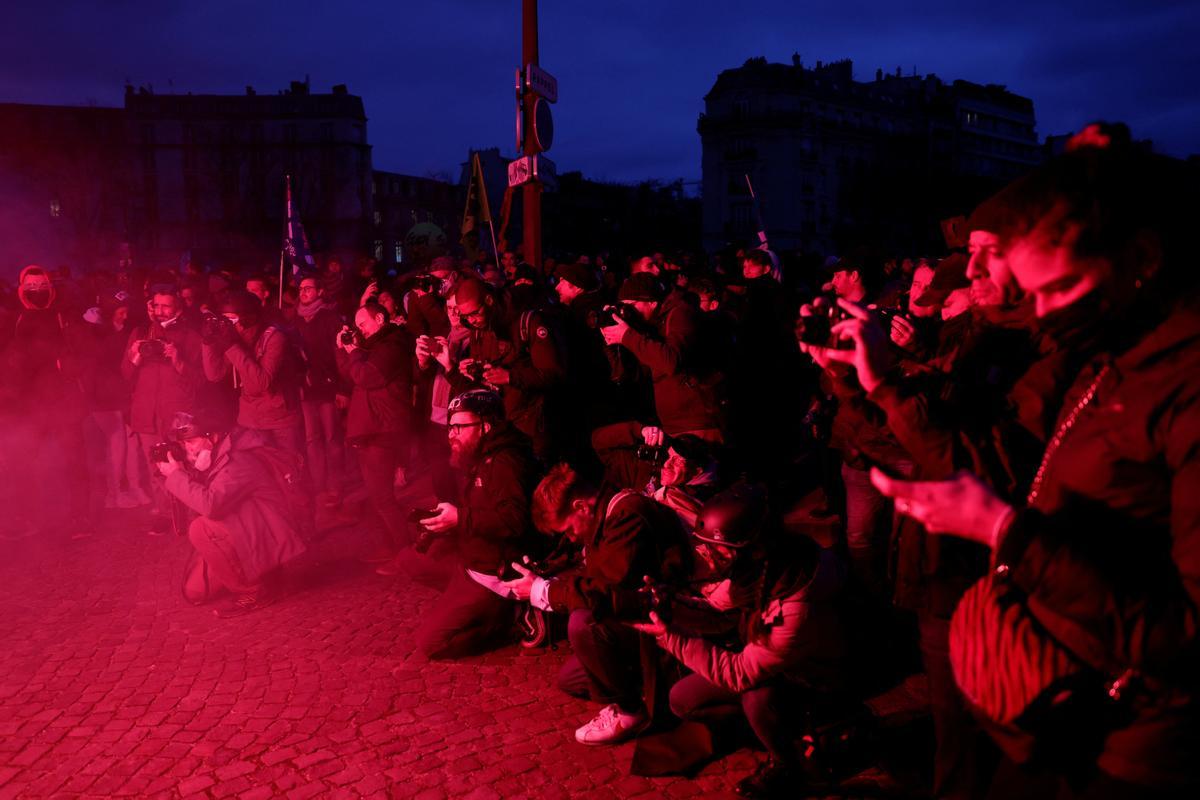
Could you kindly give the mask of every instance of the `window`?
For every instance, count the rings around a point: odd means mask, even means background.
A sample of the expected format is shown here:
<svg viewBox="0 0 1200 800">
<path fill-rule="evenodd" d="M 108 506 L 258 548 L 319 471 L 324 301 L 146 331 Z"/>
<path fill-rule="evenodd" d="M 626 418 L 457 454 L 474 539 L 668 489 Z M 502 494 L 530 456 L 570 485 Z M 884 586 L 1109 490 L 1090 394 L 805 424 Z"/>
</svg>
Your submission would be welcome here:
<svg viewBox="0 0 1200 800">
<path fill-rule="evenodd" d="M 376 261 L 383 261 L 383 240 L 374 240 L 373 249 L 374 257 Z"/>
<path fill-rule="evenodd" d="M 377 210 L 373 214 L 374 224 L 377 226 L 381 225 L 382 221 L 382 216 L 381 211 Z"/>
<path fill-rule="evenodd" d="M 51 199 L 49 206 L 49 213 L 52 218 L 57 218 L 61 217 L 62 211 L 61 204 L 58 199 Z"/>
<path fill-rule="evenodd" d="M 403 249 L 401 243 L 397 242 L 394 247 L 394 259 L 396 263 L 403 263 Z"/>
</svg>

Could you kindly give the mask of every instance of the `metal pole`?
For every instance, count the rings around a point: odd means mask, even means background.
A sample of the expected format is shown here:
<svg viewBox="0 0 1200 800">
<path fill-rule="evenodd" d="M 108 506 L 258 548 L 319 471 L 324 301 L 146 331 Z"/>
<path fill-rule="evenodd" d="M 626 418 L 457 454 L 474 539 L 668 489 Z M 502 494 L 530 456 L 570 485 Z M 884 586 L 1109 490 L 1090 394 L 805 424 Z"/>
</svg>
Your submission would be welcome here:
<svg viewBox="0 0 1200 800">
<path fill-rule="evenodd" d="M 534 179 L 523 186 L 523 236 L 525 261 L 540 272 L 542 265 L 541 198 L 542 184 Z M 522 0 L 522 66 L 538 63 L 538 35 L 537 0 Z M 524 91 L 522 101 L 523 107 L 524 155 L 534 157 L 538 152 L 533 134 L 534 126 L 534 103 L 537 95 L 530 91 Z"/>
</svg>

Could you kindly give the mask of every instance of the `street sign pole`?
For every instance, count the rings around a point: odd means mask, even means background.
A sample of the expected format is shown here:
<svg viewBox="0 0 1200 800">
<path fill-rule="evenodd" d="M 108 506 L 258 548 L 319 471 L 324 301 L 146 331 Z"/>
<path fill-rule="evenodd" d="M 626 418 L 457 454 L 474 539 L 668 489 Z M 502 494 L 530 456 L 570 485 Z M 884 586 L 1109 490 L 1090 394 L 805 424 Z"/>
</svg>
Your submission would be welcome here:
<svg viewBox="0 0 1200 800">
<path fill-rule="evenodd" d="M 531 180 L 522 186 L 524 256 L 526 261 L 537 270 L 541 271 L 542 261 L 541 206 L 541 181 Z M 538 35 L 537 0 L 523 0 L 522 5 L 522 64 L 536 66 L 538 62 Z M 522 94 L 522 111 L 524 138 L 523 154 L 532 158 L 538 154 L 536 137 L 531 135 L 535 125 L 535 102 L 538 96 L 527 88 Z"/>
</svg>

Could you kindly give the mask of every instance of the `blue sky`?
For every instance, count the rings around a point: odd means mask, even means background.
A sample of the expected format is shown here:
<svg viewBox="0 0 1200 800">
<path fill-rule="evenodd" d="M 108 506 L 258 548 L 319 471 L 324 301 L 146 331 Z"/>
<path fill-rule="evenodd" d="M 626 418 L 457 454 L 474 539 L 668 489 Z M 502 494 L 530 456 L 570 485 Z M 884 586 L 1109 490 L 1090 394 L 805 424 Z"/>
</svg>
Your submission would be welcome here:
<svg viewBox="0 0 1200 800">
<path fill-rule="evenodd" d="M 1067 132 L 1095 118 L 1125 120 L 1139 138 L 1152 138 L 1160 150 L 1179 156 L 1200 151 L 1200 3 L 1192 2 L 932 2 L 722 2 L 541 0 L 541 64 L 559 79 L 555 145 L 549 154 L 562 170 L 579 169 L 591 177 L 619 180 L 699 178 L 701 158 L 696 118 L 719 71 L 759 55 L 784 63 L 797 51 L 807 64 L 851 57 L 859 79 L 870 79 L 877 68 L 1004 84 L 1035 101 L 1039 135 Z M 16 0 L 6 11 L 0 38 L 0 102 L 120 105 L 124 83 L 152 84 L 157 92 L 242 93 L 247 84 L 266 94 L 310 74 L 314 92 L 342 82 L 365 101 L 376 168 L 422 175 L 441 172 L 455 177 L 468 147 L 497 146 L 513 152 L 513 69 L 519 64 L 520 0 L 428 0 L 417 2 L 179 2 L 173 0 L 39 3 Z"/>
</svg>

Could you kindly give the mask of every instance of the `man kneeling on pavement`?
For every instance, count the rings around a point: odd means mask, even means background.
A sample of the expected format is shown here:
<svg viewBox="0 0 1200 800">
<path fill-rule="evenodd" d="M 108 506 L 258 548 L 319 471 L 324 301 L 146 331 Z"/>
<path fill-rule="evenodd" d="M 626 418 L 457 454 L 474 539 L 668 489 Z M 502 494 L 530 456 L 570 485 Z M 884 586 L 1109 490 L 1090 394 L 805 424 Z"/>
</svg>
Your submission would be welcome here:
<svg viewBox="0 0 1200 800">
<path fill-rule="evenodd" d="M 227 592 L 228 601 L 213 611 L 220 618 L 250 613 L 271 601 L 271 579 L 278 568 L 301 555 L 306 550 L 271 452 L 263 433 L 241 427 L 227 433 L 199 418 L 179 413 L 173 426 L 171 439 L 183 447 L 183 454 L 169 451 L 157 465 L 165 480 L 165 490 L 198 515 L 189 525 L 188 536 L 196 551 L 183 586 L 184 598 L 198 605 Z"/>
</svg>

